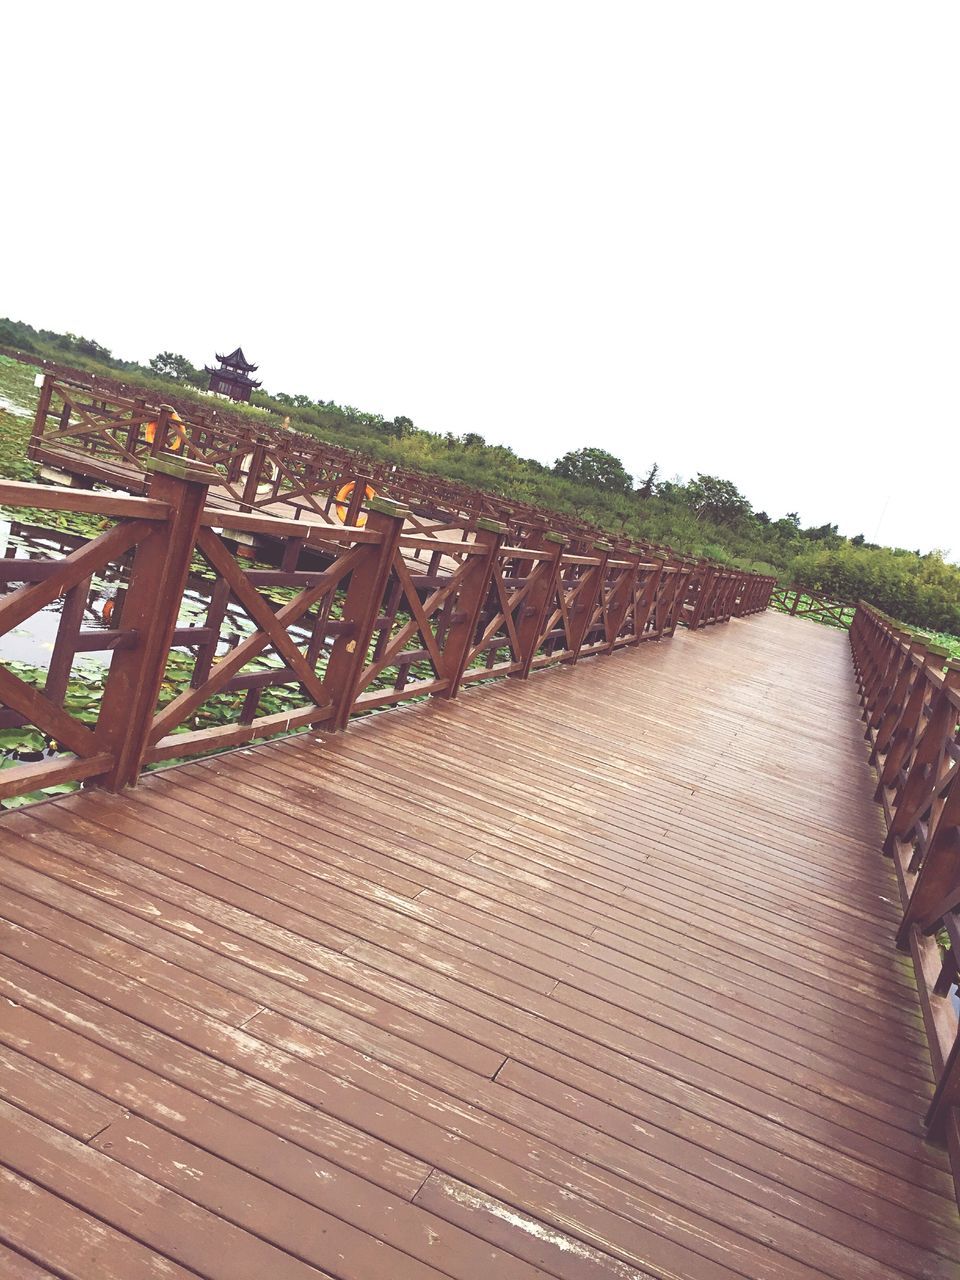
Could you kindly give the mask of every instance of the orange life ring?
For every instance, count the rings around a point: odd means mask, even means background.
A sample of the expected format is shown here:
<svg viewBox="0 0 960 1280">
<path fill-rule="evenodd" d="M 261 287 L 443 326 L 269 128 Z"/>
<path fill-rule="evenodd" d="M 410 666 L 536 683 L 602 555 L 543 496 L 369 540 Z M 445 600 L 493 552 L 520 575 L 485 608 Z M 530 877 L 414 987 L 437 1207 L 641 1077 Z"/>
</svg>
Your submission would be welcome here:
<svg viewBox="0 0 960 1280">
<path fill-rule="evenodd" d="M 168 424 L 174 428 L 173 440 L 168 447 L 171 451 L 176 452 L 186 443 L 187 437 L 180 416 L 174 410 L 168 420 Z M 146 424 L 145 439 L 148 444 L 153 444 L 158 427 L 158 421 L 153 421 Z"/>
<path fill-rule="evenodd" d="M 348 513 L 348 504 L 355 490 L 355 481 L 350 481 L 343 485 L 336 494 L 336 514 L 341 524 L 345 524 Z M 364 496 L 368 501 L 376 497 L 376 491 L 367 483 L 364 492 Z M 366 524 L 367 518 L 366 513 L 360 513 L 357 527 L 362 527 Z"/>
</svg>

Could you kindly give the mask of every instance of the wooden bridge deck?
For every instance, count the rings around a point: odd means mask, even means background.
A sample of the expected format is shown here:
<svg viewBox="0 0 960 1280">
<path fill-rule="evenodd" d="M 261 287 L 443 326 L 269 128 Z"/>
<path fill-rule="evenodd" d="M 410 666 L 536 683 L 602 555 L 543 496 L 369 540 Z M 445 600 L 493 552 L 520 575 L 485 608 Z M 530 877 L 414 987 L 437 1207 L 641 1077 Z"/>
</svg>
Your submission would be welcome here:
<svg viewBox="0 0 960 1280">
<path fill-rule="evenodd" d="M 844 634 L 770 613 L 532 679 L 365 719 L 337 738 L 313 734 L 154 774 L 124 798 L 91 791 L 8 816 L 0 825 L 0 1272 L 3 1276 L 284 1278 L 322 1275 L 347 1280 L 679 1277 L 685 1280 L 886 1280 L 960 1275 L 960 1231 L 945 1155 L 919 1136 L 931 1077 L 910 968 L 891 945 L 898 917 L 892 875 L 884 859 Z"/>
</svg>

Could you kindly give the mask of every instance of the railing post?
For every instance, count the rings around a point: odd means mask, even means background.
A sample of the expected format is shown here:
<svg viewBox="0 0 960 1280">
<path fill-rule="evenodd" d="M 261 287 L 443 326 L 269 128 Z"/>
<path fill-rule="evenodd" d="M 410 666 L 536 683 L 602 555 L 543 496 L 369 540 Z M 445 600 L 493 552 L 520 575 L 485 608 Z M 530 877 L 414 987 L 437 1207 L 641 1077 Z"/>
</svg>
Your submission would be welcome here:
<svg viewBox="0 0 960 1280">
<path fill-rule="evenodd" d="M 694 562 L 681 558 L 674 562 L 676 566 L 673 594 L 669 598 L 666 610 L 662 636 L 671 637 L 675 634 L 676 628 L 683 614 L 692 575 L 694 571 Z"/>
<path fill-rule="evenodd" d="M 258 441 L 249 453 L 250 463 L 241 497 L 240 508 L 241 512 L 250 512 L 254 507 L 260 483 L 260 479 L 266 455 L 266 446 Z M 240 466 L 242 467 L 243 458 L 240 459 Z"/>
<path fill-rule="evenodd" d="M 521 666 L 510 676 L 521 679 L 528 679 L 539 640 L 544 617 L 556 591 L 566 539 L 563 535 L 546 531 L 532 541 L 540 545 L 530 549 L 545 550 L 549 553 L 532 571 L 537 579 L 527 596 L 522 618 L 516 628 L 521 652 L 518 656 Z"/>
<path fill-rule="evenodd" d="M 594 542 L 591 550 L 599 553 L 599 563 L 589 568 L 586 575 L 587 581 L 580 587 L 574 606 L 577 615 L 570 646 L 572 652 L 567 660 L 571 666 L 577 662 L 597 601 L 601 598 L 605 579 L 607 562 L 613 548 L 611 544 L 604 542 Z"/>
<path fill-rule="evenodd" d="M 455 618 L 448 628 L 442 650 L 443 669 L 437 674 L 448 682 L 440 697 L 452 699 L 457 696 L 476 631 L 479 615 L 489 592 L 498 553 L 506 532 L 506 525 L 480 516 L 476 521 L 476 531 L 474 544 L 484 548 L 484 554 L 471 556 L 465 571 L 458 597 Z"/>
<path fill-rule="evenodd" d="M 639 571 L 634 580 L 633 595 L 633 620 L 634 634 L 630 644 L 638 645 L 643 639 L 651 613 L 655 608 L 664 568 L 664 559 L 657 557 L 650 558 L 641 551 L 640 556 L 641 564 L 652 564 L 651 572 L 646 577 L 642 587 L 638 588 Z M 656 630 L 656 619 L 654 619 L 654 630 Z"/>
<path fill-rule="evenodd" d="M 694 578 L 690 581 L 697 580 L 699 587 L 697 598 L 691 607 L 692 611 L 689 621 L 684 619 L 689 630 L 696 630 L 707 624 L 705 618 L 708 606 L 711 602 L 716 586 L 718 571 L 707 562 L 702 562 L 694 568 Z"/>
<path fill-rule="evenodd" d="M 141 397 L 134 400 L 130 423 L 127 429 L 124 447 L 128 453 L 135 456 L 143 424 L 142 419 L 146 411 L 146 400 Z"/>
<path fill-rule="evenodd" d="M 335 713 L 330 725 L 337 730 L 345 727 L 352 711 L 367 658 L 408 511 L 403 504 L 379 497 L 366 503 L 368 514 L 366 528 L 381 535 L 380 543 L 369 545 L 361 562 L 351 573 L 341 618 L 347 629 L 335 641 L 324 677 L 324 682 L 334 701 Z"/>
<path fill-rule="evenodd" d="M 39 397 L 30 439 L 27 450 L 27 454 L 31 461 L 40 462 L 39 451 L 45 431 L 52 396 L 54 379 L 52 374 L 48 373 L 44 375 Z"/>
<path fill-rule="evenodd" d="M 170 506 L 169 518 L 152 531 L 136 551 L 129 585 L 122 607 L 122 629 L 136 633 L 137 644 L 114 652 L 104 691 L 97 730 L 98 746 L 114 755 L 114 763 L 102 785 L 115 791 L 136 782 L 147 745 L 199 528 L 200 520 L 209 485 L 216 481 L 218 473 L 212 467 L 168 454 L 145 460 L 145 469 L 151 473 L 149 496 Z"/>
<path fill-rule="evenodd" d="M 166 441 L 170 419 L 174 411 L 171 405 L 159 405 L 154 435 L 149 447 L 149 453 L 152 458 L 158 458 L 167 451 Z M 153 468 L 144 467 L 149 471 Z"/>
<path fill-rule="evenodd" d="M 350 497 L 344 524 L 349 525 L 357 525 L 366 495 L 365 491 L 370 477 L 360 473 L 356 473 L 353 479 L 353 488 Z"/>
<path fill-rule="evenodd" d="M 630 563 L 630 568 L 624 571 L 603 602 L 602 616 L 605 629 L 606 646 L 603 653 L 612 653 L 629 610 L 636 597 L 637 582 L 640 569 L 641 557 L 639 553 L 632 551 L 616 552 L 616 558 L 626 560 Z M 605 584 L 601 582 L 601 594 Z"/>
</svg>

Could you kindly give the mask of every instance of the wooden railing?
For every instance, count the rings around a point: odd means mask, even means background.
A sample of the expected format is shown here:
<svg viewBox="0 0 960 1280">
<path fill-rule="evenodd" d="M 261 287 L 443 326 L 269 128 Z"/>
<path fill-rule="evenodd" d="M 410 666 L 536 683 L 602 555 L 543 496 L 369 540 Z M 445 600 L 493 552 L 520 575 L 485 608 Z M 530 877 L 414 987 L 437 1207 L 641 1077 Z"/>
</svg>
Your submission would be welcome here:
<svg viewBox="0 0 960 1280">
<path fill-rule="evenodd" d="M 822 623 L 844 629 L 848 629 L 852 623 L 857 607 L 854 603 L 842 602 L 808 590 L 802 587 L 793 586 L 785 588 L 777 586 L 773 591 L 770 601 L 770 608 L 802 618 L 809 618 Z"/>
<path fill-rule="evenodd" d="M 133 784 L 143 767 L 317 724 L 342 729 L 351 715 L 427 695 L 454 698 L 462 686 L 499 676 L 525 677 L 537 669 L 672 635 L 680 620 L 703 626 L 709 597 L 709 622 L 744 616 L 765 608 L 774 580 L 597 545 L 587 555 L 571 552 L 563 535 L 547 531 L 535 545 L 516 546 L 506 525 L 480 518 L 467 537 L 444 540 L 412 531 L 407 508 L 382 498 L 367 503 L 362 525 L 316 524 L 231 511 L 227 538 L 223 510 L 207 505 L 208 488 L 221 480 L 213 466 L 183 457 L 181 451 L 144 458 L 149 493 L 144 497 L 0 482 L 1 506 L 96 514 L 111 522 L 108 529 L 59 559 L 8 556 L 0 560 L 0 638 L 62 598 L 52 659 L 41 683 L 0 663 L 0 728 L 34 726 L 53 747 L 50 758 L 0 769 L 0 799 L 31 793 L 56 783 L 91 780 L 113 789 Z M 108 653 L 109 665 L 95 717 L 73 714 L 66 696 L 77 654 Z M 107 574 L 119 584 L 107 625 L 87 626 L 98 580 Z M 273 568 L 249 563 L 236 538 L 269 533 L 277 564 Z M 690 581 L 699 583 L 693 613 L 685 615 Z M 183 613 L 188 593 L 193 607 L 189 620 Z"/>
<path fill-rule="evenodd" d="M 522 542 L 528 531 L 545 528 L 549 513 L 520 501 L 503 499 L 455 482 L 370 458 L 354 451 L 213 407 L 206 412 L 190 402 L 165 406 L 98 379 L 82 380 L 48 372 L 43 379 L 29 447 L 32 460 L 139 494 L 146 491 L 149 459 L 166 449 L 216 468 L 213 501 L 246 512 L 265 511 L 320 523 L 356 525 L 367 490 L 404 502 L 423 535 L 444 537 L 457 529 L 471 528 L 478 517 L 504 519 Z M 579 521 L 553 514 L 549 523 L 569 536 L 596 537 L 597 531 Z M 337 496 L 349 485 L 351 492 L 341 500 Z"/>
<path fill-rule="evenodd" d="M 589 556 L 595 543 L 606 536 L 603 531 L 578 519 L 452 481 L 364 456 L 360 453 L 223 409 L 212 401 L 208 410 L 187 399 L 164 405 L 131 387 L 52 365 L 43 377 L 28 455 L 38 463 L 136 494 L 146 492 L 149 459 L 166 450 L 215 468 L 210 504 L 249 513 L 263 512 L 313 523 L 356 526 L 367 490 L 403 503 L 414 531 L 441 541 L 473 529 L 478 518 L 492 519 L 506 525 L 510 542 L 517 547 L 538 546 L 547 530 L 567 537 L 570 552 Z M 644 544 L 646 558 L 681 559 L 671 548 Z M 634 544 L 625 538 L 615 542 L 615 551 L 631 553 Z M 717 619 L 704 615 L 698 626 Z"/>
<path fill-rule="evenodd" d="M 897 945 L 912 956 L 937 1087 L 926 1119 L 931 1138 L 948 1142 L 955 1177 L 960 1186 L 960 1044 L 956 1003 L 951 997 L 960 972 L 960 662 L 949 660 L 945 650 L 914 634 L 862 601 L 851 626 L 850 638 L 871 749 L 871 760 L 878 774 L 877 799 L 882 806 L 887 833 L 883 849 L 896 869 L 903 912 Z"/>
</svg>

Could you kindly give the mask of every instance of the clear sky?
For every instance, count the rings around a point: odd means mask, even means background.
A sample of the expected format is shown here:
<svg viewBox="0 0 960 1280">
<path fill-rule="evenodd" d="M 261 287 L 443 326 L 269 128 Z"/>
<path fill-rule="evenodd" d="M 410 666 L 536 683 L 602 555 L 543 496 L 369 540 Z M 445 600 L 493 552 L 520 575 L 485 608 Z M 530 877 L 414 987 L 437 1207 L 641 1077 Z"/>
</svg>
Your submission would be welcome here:
<svg viewBox="0 0 960 1280">
<path fill-rule="evenodd" d="M 129 359 L 178 350 L 199 364 L 241 343 L 268 387 L 410 417 L 429 430 L 473 431 L 545 461 L 585 444 L 611 449 L 637 475 L 657 461 L 665 478 L 702 471 L 727 477 L 774 517 L 796 509 L 805 525 L 837 520 L 843 533 L 960 557 L 958 387 L 960 321 L 959 10 L 956 4 L 837 0 L 550 2 L 406 3 L 59 4 L 5 6 L 0 314 L 92 337 Z"/>
</svg>

